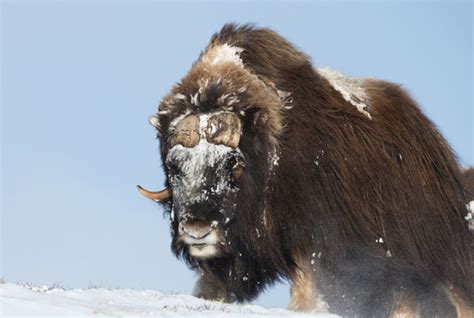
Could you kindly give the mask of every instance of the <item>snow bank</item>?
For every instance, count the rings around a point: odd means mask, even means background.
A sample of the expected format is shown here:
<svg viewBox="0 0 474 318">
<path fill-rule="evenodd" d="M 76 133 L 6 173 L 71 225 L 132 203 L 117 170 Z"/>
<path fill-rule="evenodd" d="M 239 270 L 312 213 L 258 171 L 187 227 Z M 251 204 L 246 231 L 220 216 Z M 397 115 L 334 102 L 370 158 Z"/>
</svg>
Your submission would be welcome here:
<svg viewBox="0 0 474 318">
<path fill-rule="evenodd" d="M 165 295 L 152 290 L 108 289 L 99 288 L 89 289 L 74 289 L 68 290 L 44 287 L 40 288 L 20 286 L 15 284 L 0 284 L 0 314 L 1 318 L 10 317 L 59 316 L 63 317 L 80 316 L 94 316 L 137 317 L 141 316 L 152 317 L 163 317 L 167 316 L 176 317 L 290 317 L 304 317 L 333 318 L 337 316 L 327 314 L 301 314 L 275 308 L 265 308 L 253 305 L 238 305 L 207 301 L 187 295 Z"/>
</svg>

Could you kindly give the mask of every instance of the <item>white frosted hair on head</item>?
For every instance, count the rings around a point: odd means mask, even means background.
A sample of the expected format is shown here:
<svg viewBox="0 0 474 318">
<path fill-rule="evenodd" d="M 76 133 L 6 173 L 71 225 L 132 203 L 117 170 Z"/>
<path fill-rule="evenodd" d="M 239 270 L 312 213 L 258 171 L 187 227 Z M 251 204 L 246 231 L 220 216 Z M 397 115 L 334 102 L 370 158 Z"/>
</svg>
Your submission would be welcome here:
<svg viewBox="0 0 474 318">
<path fill-rule="evenodd" d="M 229 63 L 233 63 L 242 67 L 243 67 L 243 63 L 239 55 L 243 52 L 243 49 L 238 47 L 231 46 L 226 43 L 225 44 L 214 46 L 209 48 L 204 54 L 202 58 L 202 63 L 210 64 L 212 66 L 220 64 Z"/>
<path fill-rule="evenodd" d="M 203 185 L 206 181 L 206 167 L 216 167 L 231 152 L 241 152 L 238 148 L 234 149 L 228 146 L 221 144 L 215 144 L 207 141 L 206 132 L 209 123 L 208 119 L 221 112 L 216 112 L 209 114 L 203 114 L 199 115 L 199 126 L 200 140 L 193 148 L 186 148 L 179 144 L 171 147 L 167 155 L 166 162 L 172 162 L 179 163 L 179 167 L 182 175 L 179 181 L 181 185 L 173 190 L 173 195 L 178 201 L 191 203 L 200 202 L 207 200 L 210 193 L 218 195 L 229 189 L 229 176 L 220 170 L 215 172 L 220 176 L 214 184 L 207 189 L 211 192 L 203 191 Z M 178 215 L 183 211 L 177 211 Z M 212 125 L 208 128 L 212 129 Z"/>
</svg>

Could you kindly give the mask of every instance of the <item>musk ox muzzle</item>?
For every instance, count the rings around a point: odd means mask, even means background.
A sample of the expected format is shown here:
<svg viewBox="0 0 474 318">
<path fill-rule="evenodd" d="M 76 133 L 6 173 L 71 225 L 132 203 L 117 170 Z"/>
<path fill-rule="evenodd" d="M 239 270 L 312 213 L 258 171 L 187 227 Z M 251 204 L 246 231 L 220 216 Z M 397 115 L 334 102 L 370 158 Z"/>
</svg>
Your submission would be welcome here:
<svg viewBox="0 0 474 318">
<path fill-rule="evenodd" d="M 216 220 L 209 221 L 209 219 L 205 218 L 184 217 L 180 219 L 179 226 L 178 235 L 176 240 L 178 245 L 184 245 L 187 249 L 190 255 L 196 258 L 204 259 L 206 258 L 217 257 L 226 253 L 227 249 L 223 226 Z"/>
</svg>

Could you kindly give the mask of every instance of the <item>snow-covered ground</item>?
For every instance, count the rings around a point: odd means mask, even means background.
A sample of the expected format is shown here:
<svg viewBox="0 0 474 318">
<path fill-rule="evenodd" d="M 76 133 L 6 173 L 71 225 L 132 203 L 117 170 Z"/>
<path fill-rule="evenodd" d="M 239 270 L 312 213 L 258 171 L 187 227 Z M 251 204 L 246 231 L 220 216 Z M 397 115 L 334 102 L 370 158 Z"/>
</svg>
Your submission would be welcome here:
<svg viewBox="0 0 474 318">
<path fill-rule="evenodd" d="M 327 314 L 300 314 L 277 308 L 268 308 L 252 305 L 238 305 L 207 301 L 187 295 L 170 294 L 166 295 L 150 290 L 112 289 L 97 288 L 89 289 L 73 289 L 67 290 L 58 288 L 22 286 L 4 282 L 0 287 L 0 317 L 29 317 L 38 316 L 49 317 L 54 316 L 59 317 L 85 316 L 144 317 L 162 317 L 166 316 L 179 317 L 202 317 L 206 316 L 217 317 L 304 317 L 333 318 L 337 316 Z"/>
</svg>

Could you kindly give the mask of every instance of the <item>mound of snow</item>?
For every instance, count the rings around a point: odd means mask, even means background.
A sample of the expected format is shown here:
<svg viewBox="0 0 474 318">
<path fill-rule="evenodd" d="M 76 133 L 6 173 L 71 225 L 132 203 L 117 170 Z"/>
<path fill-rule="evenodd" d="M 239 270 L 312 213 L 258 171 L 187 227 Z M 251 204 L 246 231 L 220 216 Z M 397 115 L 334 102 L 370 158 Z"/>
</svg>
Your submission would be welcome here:
<svg viewBox="0 0 474 318">
<path fill-rule="evenodd" d="M 151 317 L 169 316 L 176 317 L 201 317 L 205 316 L 222 317 L 309 317 L 327 318 L 336 316 L 328 314 L 301 314 L 275 308 L 265 308 L 253 305 L 238 305 L 207 301 L 187 295 L 166 295 L 150 290 L 112 289 L 76 289 L 66 290 L 57 288 L 22 286 L 6 283 L 0 285 L 0 317 L 65 316 L 88 316 L 97 315 L 101 316 L 132 317 L 142 316 Z"/>
</svg>

